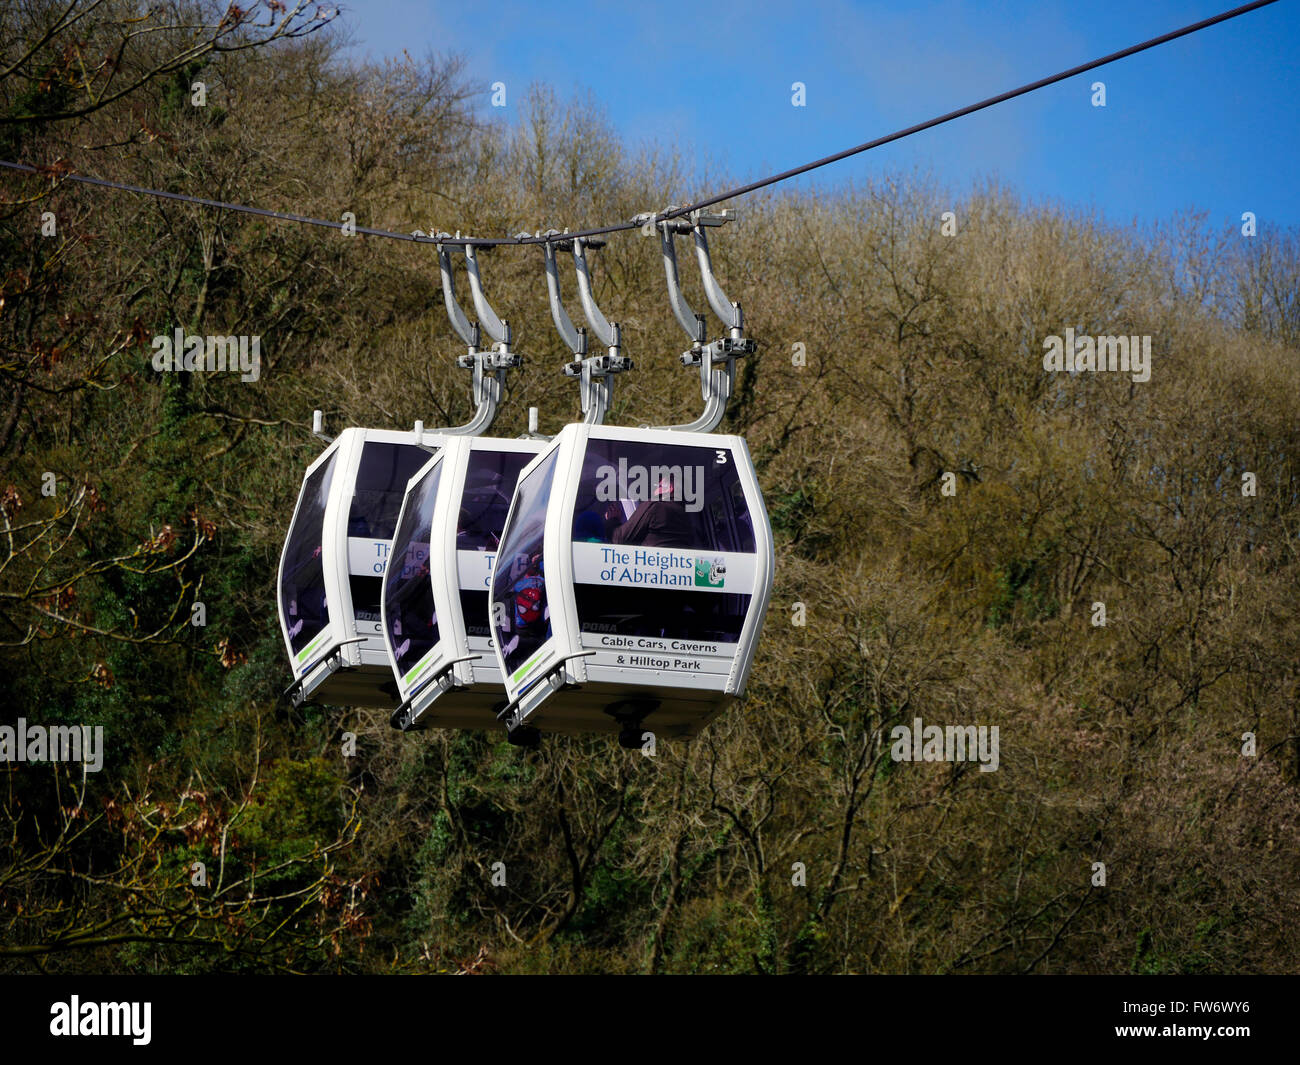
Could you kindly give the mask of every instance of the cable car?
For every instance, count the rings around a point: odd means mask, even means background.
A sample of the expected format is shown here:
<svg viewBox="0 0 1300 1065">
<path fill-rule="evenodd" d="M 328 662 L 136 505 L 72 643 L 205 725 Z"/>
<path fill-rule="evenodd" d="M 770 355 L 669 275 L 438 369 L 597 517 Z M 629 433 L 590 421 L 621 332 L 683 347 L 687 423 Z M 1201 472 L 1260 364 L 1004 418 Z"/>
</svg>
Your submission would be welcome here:
<svg viewBox="0 0 1300 1065">
<path fill-rule="evenodd" d="M 401 701 L 390 722 L 403 730 L 429 727 L 488 728 L 495 724 L 494 712 L 506 703 L 501 673 L 492 648 L 488 603 L 491 572 L 519 472 L 546 444 L 545 439 L 447 438 L 442 450 L 410 479 L 382 586 L 382 629 Z"/>
<path fill-rule="evenodd" d="M 400 703 L 383 627 L 383 580 L 392 540 L 409 482 L 429 461 L 429 453 L 452 440 L 479 435 L 492 425 L 502 395 L 507 371 L 520 365 L 520 357 L 512 351 L 510 326 L 495 314 L 483 295 L 476 256 L 472 248 L 463 249 L 472 298 L 481 323 L 495 342 L 490 350 L 480 350 L 480 322 L 471 323 L 457 302 L 449 247 L 438 244 L 443 300 L 454 330 L 467 345 L 467 353 L 456 358 L 456 365 L 470 371 L 474 412 L 467 424 L 426 433 L 420 421 L 411 432 L 353 428 L 344 430 L 307 470 L 281 559 L 278 600 L 280 623 L 296 679 L 285 693 L 296 707 L 309 698 L 342 705 L 395 707 Z M 313 432 L 321 437 L 322 414 L 316 411 Z"/>
<path fill-rule="evenodd" d="M 281 559 L 278 578 L 280 622 L 296 680 L 286 693 L 297 706 L 307 699 L 343 705 L 394 707 L 398 700 L 382 635 L 381 616 L 382 577 L 405 488 L 413 474 L 428 461 L 429 452 L 417 442 L 424 434 L 387 430 L 352 428 L 343 430 L 307 470 Z"/>
<path fill-rule="evenodd" d="M 510 703 L 499 712 L 513 743 L 534 744 L 540 732 L 618 731 L 622 746 L 641 747 L 643 729 L 667 736 L 694 736 L 724 707 L 743 693 L 773 585 L 774 563 L 771 528 L 746 443 L 740 436 L 572 423 L 520 475 L 492 577 L 491 611 L 496 653 Z"/>
</svg>

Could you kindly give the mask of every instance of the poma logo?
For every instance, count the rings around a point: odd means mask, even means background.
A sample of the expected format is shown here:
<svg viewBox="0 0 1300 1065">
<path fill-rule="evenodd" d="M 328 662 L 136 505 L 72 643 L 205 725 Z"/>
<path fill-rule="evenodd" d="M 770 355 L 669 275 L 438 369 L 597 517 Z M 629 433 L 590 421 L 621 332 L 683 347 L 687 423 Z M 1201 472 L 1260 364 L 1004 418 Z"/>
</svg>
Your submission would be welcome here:
<svg viewBox="0 0 1300 1065">
<path fill-rule="evenodd" d="M 260 336 L 186 336 L 181 328 L 177 326 L 173 336 L 161 335 L 153 337 L 152 367 L 158 372 L 179 371 L 193 372 L 202 370 L 210 372 L 236 370 L 241 372 L 241 381 L 254 382 L 260 378 Z"/>
<path fill-rule="evenodd" d="M 151 1040 L 151 1003 L 101 1002 L 81 1002 L 78 996 L 72 995 L 69 1002 L 57 1001 L 51 1005 L 50 1033 L 54 1036 L 130 1036 L 134 1045 L 148 1045 Z"/>
</svg>

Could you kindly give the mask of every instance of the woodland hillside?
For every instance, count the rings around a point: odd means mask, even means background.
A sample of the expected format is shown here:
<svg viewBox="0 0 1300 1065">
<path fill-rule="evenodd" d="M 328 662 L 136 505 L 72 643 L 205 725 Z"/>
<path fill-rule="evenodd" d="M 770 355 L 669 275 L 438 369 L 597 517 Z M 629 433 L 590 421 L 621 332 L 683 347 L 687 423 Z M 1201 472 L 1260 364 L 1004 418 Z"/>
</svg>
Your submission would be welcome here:
<svg viewBox="0 0 1300 1065">
<path fill-rule="evenodd" d="M 1013 185 L 974 176 L 962 190 L 858 161 L 834 192 L 772 191 L 738 200 L 739 220 L 713 232 L 714 266 L 760 348 L 744 364 L 724 428 L 749 439 L 777 540 L 777 582 L 748 696 L 689 743 L 663 742 L 652 759 L 603 737 L 548 737 L 536 752 L 510 747 L 501 732 L 396 733 L 382 710 L 286 706 L 279 696 L 291 678 L 274 608 L 276 564 L 305 468 L 320 451 L 310 412 L 322 407 L 328 428 L 460 423 L 471 407 L 430 248 L 69 183 L 65 171 L 379 228 L 501 235 L 625 219 L 725 186 L 729 174 L 699 176 L 673 146 L 625 145 L 592 99 L 521 85 L 499 119 L 453 56 L 359 65 L 314 5 L 156 4 L 145 33 L 137 4 L 107 0 L 65 19 L 66 3 L 28 2 L 0 7 L 0 159 L 43 167 L 40 176 L 0 171 L 0 721 L 103 726 L 104 766 L 0 763 L 0 972 L 1296 972 L 1300 947 L 1300 238 L 1261 221 L 1253 237 L 1193 214 L 1142 227 L 1021 199 Z M 621 379 L 610 423 L 683 422 L 697 414 L 700 395 L 669 309 L 657 241 L 628 232 L 593 254 L 597 293 L 637 367 Z M 536 248 L 502 248 L 482 256 L 488 293 L 525 354 L 494 432 L 520 434 L 532 405 L 550 433 L 578 414 Z M 180 327 L 188 333 L 261 336 L 261 375 L 155 372 L 150 340 Z M 889 730 L 915 720 L 1000 727 L 1000 764 L 894 762 Z M 1044 337 L 1075 333 L 1151 336 L 1151 375 L 1045 372 Z M 694 262 L 682 267 L 692 301 L 702 306 Z"/>
</svg>

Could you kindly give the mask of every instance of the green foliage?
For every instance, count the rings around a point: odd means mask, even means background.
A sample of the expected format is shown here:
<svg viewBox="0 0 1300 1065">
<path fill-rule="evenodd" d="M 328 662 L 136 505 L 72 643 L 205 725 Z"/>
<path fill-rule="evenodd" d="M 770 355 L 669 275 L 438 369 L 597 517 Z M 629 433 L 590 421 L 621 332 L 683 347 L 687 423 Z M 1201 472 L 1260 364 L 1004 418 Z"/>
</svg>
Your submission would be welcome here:
<svg viewBox="0 0 1300 1065">
<path fill-rule="evenodd" d="M 247 860 L 255 861 L 264 866 L 277 864 L 294 854 L 312 850 L 320 840 L 332 838 L 341 826 L 337 776 L 322 758 L 276 761 L 264 767 L 265 780 L 256 799 L 238 824 L 236 839 Z"/>
</svg>

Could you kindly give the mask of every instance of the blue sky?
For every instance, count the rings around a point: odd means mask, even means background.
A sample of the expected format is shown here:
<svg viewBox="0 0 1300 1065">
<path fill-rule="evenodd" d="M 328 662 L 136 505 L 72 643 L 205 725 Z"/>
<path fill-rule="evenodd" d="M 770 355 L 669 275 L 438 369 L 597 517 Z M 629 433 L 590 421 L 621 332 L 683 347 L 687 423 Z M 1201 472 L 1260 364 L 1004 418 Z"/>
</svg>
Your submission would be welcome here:
<svg viewBox="0 0 1300 1065">
<path fill-rule="evenodd" d="M 464 55 L 469 75 L 482 87 L 483 116 L 510 121 L 525 87 L 546 80 L 562 95 L 588 90 L 603 104 L 613 125 L 631 146 L 645 140 L 676 145 L 712 186 L 745 182 L 867 140 L 1236 6 L 1231 0 L 1098 0 L 1076 3 L 1018 0 L 987 4 L 929 0 L 888 3 L 853 0 L 634 3 L 496 0 L 450 4 L 411 0 L 343 1 L 344 19 L 363 57 L 452 51 Z M 1283 2 L 799 179 L 806 186 L 831 187 L 891 170 L 921 169 L 959 191 L 982 179 L 998 177 L 1030 200 L 1099 209 L 1116 223 L 1159 221 L 1185 209 L 1205 210 L 1217 224 L 1253 210 L 1261 224 L 1300 225 L 1300 61 L 1300 0 Z M 488 85 L 506 83 L 508 108 L 490 108 Z M 1107 107 L 1092 107 L 1090 85 L 1097 79 L 1106 84 Z M 805 82 L 807 107 L 791 106 L 791 85 Z"/>
</svg>

